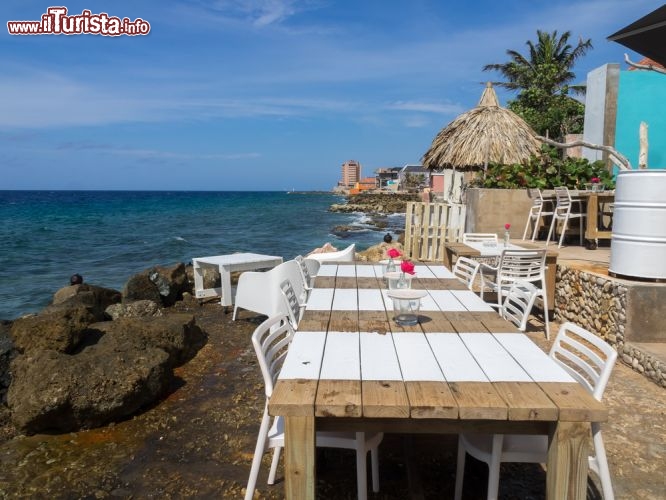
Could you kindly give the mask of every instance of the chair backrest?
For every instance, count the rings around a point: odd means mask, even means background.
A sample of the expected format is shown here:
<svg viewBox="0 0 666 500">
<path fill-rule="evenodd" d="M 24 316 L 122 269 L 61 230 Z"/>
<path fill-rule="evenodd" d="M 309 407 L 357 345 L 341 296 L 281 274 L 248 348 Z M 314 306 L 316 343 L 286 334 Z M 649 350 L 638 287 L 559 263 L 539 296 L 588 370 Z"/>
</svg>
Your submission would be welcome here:
<svg viewBox="0 0 666 500">
<path fill-rule="evenodd" d="M 276 315 L 270 317 L 259 325 L 252 334 L 252 342 L 261 370 L 264 381 L 266 395 L 268 399 L 272 394 L 274 386 L 287 353 L 288 347 L 293 338 L 294 332 L 286 315 Z"/>
<path fill-rule="evenodd" d="M 601 338 L 573 323 L 568 322 L 562 324 L 549 354 L 558 363 L 574 378 L 586 388 L 597 400 L 601 400 L 617 357 L 617 352 Z"/>
<path fill-rule="evenodd" d="M 293 259 L 299 263 L 300 268 L 302 276 L 304 287 L 307 289 L 311 288 L 313 283 L 313 278 L 310 273 L 309 269 L 305 262 L 304 258 L 300 254 Z"/>
<path fill-rule="evenodd" d="M 463 243 L 473 242 L 478 242 L 491 241 L 498 244 L 498 238 L 497 234 L 493 233 L 463 233 L 462 238 Z"/>
<path fill-rule="evenodd" d="M 320 262 L 314 259 L 307 258 L 303 258 L 303 263 L 306 267 L 307 268 L 312 279 L 314 279 L 317 275 L 319 271 L 321 264 Z"/>
<path fill-rule="evenodd" d="M 285 308 L 291 324 L 294 329 L 296 329 L 300 320 L 301 310 L 299 301 L 290 281 L 287 279 L 280 283 L 280 291 L 283 297 Z"/>
<path fill-rule="evenodd" d="M 560 216 L 563 212 L 567 212 L 571 210 L 572 201 L 571 196 L 567 187 L 555 187 L 554 190 L 556 198 L 556 211 Z"/>
<path fill-rule="evenodd" d="M 467 285 L 468 289 L 472 289 L 474 281 L 479 270 L 480 262 L 474 260 L 460 255 L 457 259 L 452 271 L 458 280 Z"/>
<path fill-rule="evenodd" d="M 531 282 L 542 281 L 541 287 L 545 287 L 545 269 L 546 249 L 533 250 L 513 249 L 506 249 L 501 252 L 498 268 L 498 280 L 507 281 L 524 281 Z"/>
<path fill-rule="evenodd" d="M 308 254 L 307 258 L 316 260 L 320 262 L 353 262 L 355 258 L 355 244 L 352 244 L 342 250 L 333 252 L 328 252 L 312 254 Z"/>
<path fill-rule="evenodd" d="M 537 290 L 535 286 L 528 282 L 522 281 L 517 281 L 512 284 L 500 310 L 502 316 L 516 325 L 520 331 L 525 331 L 530 312 L 534 304 L 537 294 Z"/>
</svg>

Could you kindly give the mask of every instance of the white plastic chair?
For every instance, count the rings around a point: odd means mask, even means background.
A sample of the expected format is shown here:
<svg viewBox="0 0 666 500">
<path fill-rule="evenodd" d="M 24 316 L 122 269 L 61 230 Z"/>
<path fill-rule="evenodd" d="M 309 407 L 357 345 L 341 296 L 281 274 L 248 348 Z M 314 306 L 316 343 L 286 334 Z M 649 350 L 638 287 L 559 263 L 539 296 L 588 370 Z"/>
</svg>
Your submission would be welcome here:
<svg viewBox="0 0 666 500">
<path fill-rule="evenodd" d="M 556 228 L 558 221 L 562 221 L 562 225 L 558 247 L 559 249 L 562 245 L 564 236 L 566 232 L 570 219 L 579 219 L 579 232 L 580 244 L 583 245 L 583 237 L 584 227 L 583 220 L 587 215 L 581 211 L 572 211 L 574 203 L 580 205 L 580 200 L 574 201 L 569 191 L 566 187 L 554 187 L 557 203 L 553 215 L 551 224 L 546 242 L 548 246 L 552 234 L 556 233 Z"/>
<path fill-rule="evenodd" d="M 295 331 L 298 329 L 298 325 L 304 312 L 305 304 L 299 303 L 298 298 L 289 280 L 285 279 L 280 284 L 280 292 L 283 296 L 285 307 L 290 323 Z"/>
<path fill-rule="evenodd" d="M 286 278 L 291 284 L 300 304 L 304 306 L 307 300 L 307 291 L 304 286 L 301 267 L 297 260 L 290 260 L 282 263 L 270 270 L 263 272 L 245 271 L 239 277 L 234 304 L 234 311 L 232 319 L 235 320 L 239 308 L 245 309 L 268 316 L 272 316 L 279 313 L 289 314 L 279 287 Z"/>
<path fill-rule="evenodd" d="M 499 313 L 502 317 L 515 324 L 521 332 L 525 332 L 530 311 L 531 311 L 538 294 L 538 290 L 532 283 L 521 281 L 516 281 L 510 287 L 507 295 L 500 308 L 497 304 L 489 304 L 493 307 L 497 307 Z"/>
<path fill-rule="evenodd" d="M 489 465 L 488 499 L 496 499 L 498 494 L 500 462 L 544 463 L 547 461 L 548 437 L 544 435 L 507 435 L 461 434 L 459 438 L 457 468 L 455 490 L 455 500 L 461 500 L 466 452 Z M 565 323 L 561 327 L 548 355 L 564 368 L 569 374 L 586 388 L 600 402 L 617 357 L 617 352 L 604 341 L 595 335 L 572 323 Z M 592 422 L 591 427 L 595 455 L 588 458 L 589 466 L 600 478 L 604 500 L 614 500 L 612 484 L 599 423 Z"/>
<path fill-rule="evenodd" d="M 477 243 L 490 242 L 497 246 L 498 244 L 498 238 L 497 234 L 493 233 L 463 233 L 462 237 L 462 241 L 464 244 L 471 243 Z M 480 263 L 484 262 L 491 265 L 495 265 L 498 260 L 496 256 L 486 257 L 478 256 L 473 258 Z"/>
<path fill-rule="evenodd" d="M 532 189 L 531 192 L 536 192 L 536 196 L 533 197 L 533 204 L 529 212 L 524 232 L 522 239 L 526 241 L 527 233 L 531 223 L 535 224 L 534 225 L 532 233 L 531 241 L 534 241 L 538 233 L 541 223 L 542 216 L 553 216 L 552 206 L 553 200 L 544 200 L 540 189 Z"/>
<path fill-rule="evenodd" d="M 537 297 L 542 297 L 546 338 L 549 339 L 549 323 L 545 271 L 546 249 L 537 250 L 511 249 L 502 250 L 497 266 L 493 266 L 483 262 L 480 267 L 481 285 L 480 295 L 483 299 L 486 288 L 497 293 L 497 307 L 502 308 L 502 301 L 512 284 L 518 281 L 528 282 L 536 286 Z"/>
<path fill-rule="evenodd" d="M 463 256 L 459 256 L 456 261 L 454 266 L 452 272 L 457 279 L 466 285 L 468 289 L 472 290 L 473 285 L 480 267 L 480 263 L 477 261 Z"/>
<path fill-rule="evenodd" d="M 278 315 L 269 318 L 256 328 L 252 336 L 252 342 L 264 380 L 266 400 L 245 495 L 245 500 L 252 500 L 263 454 L 267 448 L 273 448 L 274 452 L 268 479 L 268 485 L 274 483 L 281 450 L 284 446 L 284 422 L 281 416 L 271 418 L 268 412 L 268 403 L 294 333 L 286 316 Z M 365 500 L 367 496 L 367 452 L 371 453 L 371 468 L 373 491 L 379 492 L 378 447 L 384 437 L 382 433 L 366 434 L 362 432 L 317 432 L 316 437 L 316 446 L 325 447 L 351 449 L 356 451 L 357 484 L 358 498 Z"/>
<path fill-rule="evenodd" d="M 320 262 L 353 262 L 355 258 L 355 244 L 352 244 L 346 248 L 342 250 L 333 252 L 319 253 L 309 254 L 306 259 L 311 259 L 316 260 Z"/>
<path fill-rule="evenodd" d="M 463 233 L 462 238 L 462 242 L 466 244 L 470 242 L 475 243 L 490 241 L 498 244 L 498 238 L 497 234 L 493 233 Z"/>
<path fill-rule="evenodd" d="M 304 287 L 306 289 L 308 296 L 314 285 L 314 279 L 320 267 L 320 262 L 312 259 L 306 259 L 299 255 L 294 258 L 299 264 L 301 269 Z"/>
</svg>

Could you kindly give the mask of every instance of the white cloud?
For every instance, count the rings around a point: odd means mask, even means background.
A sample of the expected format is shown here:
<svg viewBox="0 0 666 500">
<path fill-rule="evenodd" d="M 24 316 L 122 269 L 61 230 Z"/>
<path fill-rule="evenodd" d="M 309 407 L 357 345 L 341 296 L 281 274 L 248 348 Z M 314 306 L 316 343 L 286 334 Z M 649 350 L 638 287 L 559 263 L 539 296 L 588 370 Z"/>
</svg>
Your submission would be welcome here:
<svg viewBox="0 0 666 500">
<path fill-rule="evenodd" d="M 410 111 L 415 111 L 450 115 L 451 114 L 459 114 L 465 110 L 460 104 L 454 103 L 439 103 L 410 101 L 398 101 L 387 106 L 388 109 Z"/>
</svg>

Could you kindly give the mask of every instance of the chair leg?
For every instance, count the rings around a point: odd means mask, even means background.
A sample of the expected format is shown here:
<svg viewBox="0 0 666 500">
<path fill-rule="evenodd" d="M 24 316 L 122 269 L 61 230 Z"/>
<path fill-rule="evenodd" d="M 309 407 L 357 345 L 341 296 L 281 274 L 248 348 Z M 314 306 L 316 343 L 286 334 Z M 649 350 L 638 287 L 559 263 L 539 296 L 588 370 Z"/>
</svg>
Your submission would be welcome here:
<svg viewBox="0 0 666 500">
<path fill-rule="evenodd" d="M 558 248 L 561 248 L 563 241 L 564 235 L 565 235 L 568 223 L 568 217 L 564 219 L 560 237 L 559 241 Z"/>
<path fill-rule="evenodd" d="M 457 461 L 455 487 L 454 500 L 461 500 L 462 496 L 462 491 L 464 476 L 466 453 L 461 436 L 459 436 L 458 442 Z"/>
<path fill-rule="evenodd" d="M 493 436 L 493 441 L 491 459 L 490 463 L 488 464 L 489 468 L 488 490 L 487 499 L 490 500 L 497 500 L 498 496 L 500 465 L 500 461 L 503 444 L 503 434 L 497 434 Z"/>
<path fill-rule="evenodd" d="M 379 473 L 378 448 L 376 446 L 370 449 L 371 459 L 371 466 L 372 482 L 373 492 L 378 494 L 379 490 Z"/>
<path fill-rule="evenodd" d="M 263 454 L 265 450 L 267 438 L 270 426 L 270 418 L 266 405 L 262 419 L 256 445 L 249 478 L 246 489 L 245 500 L 252 500 L 254 495 L 255 488 Z"/>
<path fill-rule="evenodd" d="M 614 496 L 610 474 L 604 445 L 599 424 L 597 423 L 592 423 L 592 430 L 595 455 L 594 459 L 598 470 L 596 471 L 599 476 L 601 483 L 604 500 L 614 500 Z"/>
<path fill-rule="evenodd" d="M 356 432 L 356 439 L 357 442 L 356 451 L 357 487 L 357 496 L 359 500 L 367 500 L 367 451 L 365 447 L 365 434 L 362 432 Z"/>
<path fill-rule="evenodd" d="M 534 223 L 534 227 L 532 235 L 531 241 L 534 242 L 538 233 L 538 231 L 540 227 L 541 215 L 540 215 L 535 219 Z"/>
<path fill-rule="evenodd" d="M 557 223 L 557 218 L 554 213 L 553 216 L 552 220 L 547 237 L 546 242 L 546 247 L 550 242 L 551 236 L 555 227 Z"/>
<path fill-rule="evenodd" d="M 545 326 L 546 339 L 549 340 L 550 336 L 549 323 L 549 311 L 548 306 L 549 308 L 547 297 L 547 291 L 545 288 L 546 285 L 544 281 L 541 285 L 544 287 L 541 291 L 543 307 L 544 322 Z"/>
<path fill-rule="evenodd" d="M 530 211 L 530 213 L 527 220 L 522 240 L 525 240 L 527 235 L 528 228 L 530 227 L 530 223 L 532 219 L 532 214 Z"/>
<path fill-rule="evenodd" d="M 268 479 L 268 484 L 272 486 L 275 482 L 275 478 L 282 448 L 283 447 L 275 446 L 271 466 Z"/>
</svg>

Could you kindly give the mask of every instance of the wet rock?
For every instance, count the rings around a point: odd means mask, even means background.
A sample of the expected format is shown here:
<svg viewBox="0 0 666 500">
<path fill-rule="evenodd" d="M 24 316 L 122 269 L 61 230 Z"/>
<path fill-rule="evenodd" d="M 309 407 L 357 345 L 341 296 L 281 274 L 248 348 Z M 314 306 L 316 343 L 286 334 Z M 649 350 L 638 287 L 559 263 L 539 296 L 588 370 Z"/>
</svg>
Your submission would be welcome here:
<svg viewBox="0 0 666 500">
<path fill-rule="evenodd" d="M 110 342 L 105 345 L 95 345 L 74 356 L 51 350 L 36 350 L 16 357 L 11 364 L 13 379 L 7 395 L 7 401 L 14 425 L 22 431 L 29 434 L 47 431 L 67 432 L 79 429 L 97 427 L 128 416 L 154 401 L 165 392 L 173 377 L 169 362 L 169 356 L 164 350 L 157 348 L 138 350 L 117 342 Z"/>
<path fill-rule="evenodd" d="M 14 321 L 10 330 L 13 343 L 17 350 L 22 353 L 40 349 L 48 349 L 63 353 L 73 352 L 84 338 L 86 327 L 97 320 L 94 314 L 84 305 L 79 305 L 72 307 L 66 303 L 62 303 L 55 306 L 49 306 L 37 315 L 23 317 Z"/>
<path fill-rule="evenodd" d="M 6 402 L 6 393 L 11 381 L 9 368 L 11 360 L 13 359 L 16 353 L 9 331 L 11 323 L 4 321 L 0 323 L 0 407 Z"/>
<path fill-rule="evenodd" d="M 91 325 L 89 331 L 96 332 L 99 338 L 98 345 L 112 348 L 116 345 L 121 345 L 129 349 L 140 351 L 152 348 L 158 348 L 163 350 L 168 354 L 170 366 L 178 366 L 191 359 L 206 342 L 206 337 L 195 321 L 191 314 L 179 313 L 160 317 L 120 318 L 114 321 L 98 323 Z"/>
</svg>

